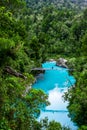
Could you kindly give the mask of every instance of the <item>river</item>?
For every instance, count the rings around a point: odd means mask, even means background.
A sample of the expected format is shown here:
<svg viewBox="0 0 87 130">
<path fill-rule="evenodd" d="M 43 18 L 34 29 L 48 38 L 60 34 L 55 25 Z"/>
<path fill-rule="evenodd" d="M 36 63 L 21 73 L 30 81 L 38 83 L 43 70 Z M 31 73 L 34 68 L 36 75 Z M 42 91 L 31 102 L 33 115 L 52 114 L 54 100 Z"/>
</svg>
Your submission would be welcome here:
<svg viewBox="0 0 87 130">
<path fill-rule="evenodd" d="M 33 88 L 40 89 L 44 90 L 48 95 L 48 99 L 50 103 L 51 104 L 44 109 L 46 110 L 42 110 L 40 115 L 38 119 L 39 121 L 44 118 L 47 117 L 48 117 L 49 121 L 54 120 L 61 123 L 64 126 L 68 126 L 72 129 L 70 130 L 77 130 L 77 128 L 73 122 L 72 122 L 68 116 L 68 112 L 67 108 L 68 102 L 64 102 L 64 100 L 62 96 L 64 95 L 64 91 L 65 93 L 71 86 L 72 85 L 76 83 L 74 82 L 76 82 L 74 77 L 69 75 L 68 70 L 65 68 L 60 67 L 56 66 L 56 62 L 54 61 L 52 62 L 46 62 L 42 64 L 42 67 L 47 69 L 44 74 L 40 74 L 37 78 L 37 82 L 33 85 Z"/>
</svg>

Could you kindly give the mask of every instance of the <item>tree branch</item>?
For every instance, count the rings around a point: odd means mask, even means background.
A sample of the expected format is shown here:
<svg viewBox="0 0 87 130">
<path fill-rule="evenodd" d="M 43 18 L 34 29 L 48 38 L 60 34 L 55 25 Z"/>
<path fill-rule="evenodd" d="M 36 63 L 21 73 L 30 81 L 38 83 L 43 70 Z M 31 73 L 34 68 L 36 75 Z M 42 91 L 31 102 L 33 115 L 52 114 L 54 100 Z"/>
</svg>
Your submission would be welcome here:
<svg viewBox="0 0 87 130">
<path fill-rule="evenodd" d="M 18 72 L 17 72 L 10 67 L 11 66 L 6 66 L 4 70 L 6 71 L 4 72 L 6 72 L 17 77 L 19 77 L 24 79 L 28 78 L 26 77 L 22 74 Z"/>
</svg>

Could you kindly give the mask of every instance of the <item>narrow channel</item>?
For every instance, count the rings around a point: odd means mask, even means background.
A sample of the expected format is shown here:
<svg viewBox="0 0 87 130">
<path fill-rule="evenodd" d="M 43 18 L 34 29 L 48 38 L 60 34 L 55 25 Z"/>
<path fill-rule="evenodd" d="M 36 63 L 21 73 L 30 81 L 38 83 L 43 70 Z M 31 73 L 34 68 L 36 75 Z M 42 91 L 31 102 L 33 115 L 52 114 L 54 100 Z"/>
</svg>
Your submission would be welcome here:
<svg viewBox="0 0 87 130">
<path fill-rule="evenodd" d="M 71 88 L 71 84 L 75 84 L 75 79 L 74 77 L 69 75 L 68 70 L 65 68 L 60 67 L 56 66 L 56 62 L 54 61 L 52 62 L 46 62 L 43 64 L 42 65 L 43 68 L 47 68 L 47 69 L 44 74 L 40 74 L 37 78 L 37 82 L 33 85 L 33 88 L 40 89 L 44 90 L 48 95 L 48 99 L 50 103 L 49 107 L 48 105 L 43 111 L 42 109 L 40 116 L 38 120 L 40 121 L 42 119 L 46 117 L 48 117 L 49 121 L 54 120 L 61 123 L 61 125 L 65 126 L 69 126 L 72 130 L 77 130 L 77 128 L 73 122 L 72 122 L 68 116 L 68 112 L 67 108 L 68 102 L 64 102 L 63 97 L 62 97 L 66 91 L 67 91 L 70 86 Z"/>
</svg>

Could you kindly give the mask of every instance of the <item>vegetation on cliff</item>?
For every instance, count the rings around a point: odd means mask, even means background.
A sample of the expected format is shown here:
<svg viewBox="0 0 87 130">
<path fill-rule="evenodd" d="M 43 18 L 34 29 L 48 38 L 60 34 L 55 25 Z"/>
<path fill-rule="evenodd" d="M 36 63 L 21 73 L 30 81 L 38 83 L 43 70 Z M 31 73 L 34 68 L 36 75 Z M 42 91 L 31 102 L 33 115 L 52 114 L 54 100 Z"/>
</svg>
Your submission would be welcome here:
<svg viewBox="0 0 87 130">
<path fill-rule="evenodd" d="M 56 59 L 60 57 L 66 57 L 69 61 L 70 67 L 74 69 L 73 74 L 77 81 L 75 87 L 69 90 L 69 92 L 65 94 L 65 99 L 69 101 L 69 107 L 68 105 L 69 115 L 72 120 L 79 126 L 79 130 L 87 130 L 87 95 L 86 97 L 87 89 L 87 51 L 86 53 L 87 47 L 87 9 L 78 11 L 79 7 L 77 8 L 74 3 L 64 1 L 63 3 L 57 3 L 53 0 L 49 2 L 48 0 L 40 1 L 36 0 L 30 1 L 31 0 L 26 0 L 26 2 L 22 0 L 1 0 L 0 3 L 0 130 L 24 130 L 26 127 L 26 130 L 41 130 L 43 127 L 47 130 L 52 130 L 56 128 L 63 129 L 61 125 L 55 122 L 56 121 L 51 122 L 47 125 L 48 121 L 46 119 L 39 123 L 36 119 L 40 112 L 40 108 L 44 107 L 44 105 L 48 105 L 47 96 L 42 90 L 29 89 L 29 92 L 25 94 L 26 89 L 30 84 L 34 82 L 34 78 L 32 72 L 31 74 L 31 69 L 35 67 L 41 66 L 41 63 L 50 58 L 54 58 Z"/>
</svg>

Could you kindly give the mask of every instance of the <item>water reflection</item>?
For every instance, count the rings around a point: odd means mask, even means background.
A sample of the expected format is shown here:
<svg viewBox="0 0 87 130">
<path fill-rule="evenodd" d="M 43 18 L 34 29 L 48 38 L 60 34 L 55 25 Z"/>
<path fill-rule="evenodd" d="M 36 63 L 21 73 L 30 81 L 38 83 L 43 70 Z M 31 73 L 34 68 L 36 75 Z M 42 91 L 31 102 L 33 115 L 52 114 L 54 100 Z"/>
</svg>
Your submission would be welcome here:
<svg viewBox="0 0 87 130">
<path fill-rule="evenodd" d="M 62 97 L 64 93 L 65 92 L 66 92 L 68 88 L 67 87 L 63 88 L 58 88 L 56 84 L 56 87 L 52 90 L 49 91 L 49 95 L 48 100 L 50 101 L 51 105 L 46 107 L 45 110 L 41 111 L 41 112 L 40 116 L 38 120 L 40 121 L 42 119 L 46 117 L 48 117 L 49 121 L 54 120 L 60 122 L 63 126 L 67 126 L 71 128 L 71 130 L 77 130 L 77 127 L 72 123 L 74 122 L 71 122 L 70 118 L 66 115 L 68 115 L 68 111 L 67 108 L 68 102 L 64 102 L 63 97 Z"/>
<path fill-rule="evenodd" d="M 44 75 L 42 74 L 38 76 L 40 77 L 37 77 L 37 82 L 32 86 L 35 88 L 39 89 L 43 89 L 48 95 L 48 99 L 51 104 L 51 105 L 46 107 L 45 110 L 41 111 L 41 112 L 40 116 L 38 120 L 40 121 L 40 119 L 47 117 L 48 117 L 49 120 L 54 120 L 59 122 L 63 125 L 68 126 L 71 128 L 73 129 L 71 130 L 76 130 L 77 128 L 73 123 L 68 116 L 68 112 L 67 108 L 68 102 L 64 102 L 63 97 L 62 97 L 64 93 L 65 92 L 66 92 L 69 87 L 75 83 L 75 81 L 74 77 L 69 75 L 67 69 L 56 66 L 56 62 L 47 62 L 42 65 L 44 69 L 45 68 L 51 68 L 53 69 L 46 70 L 45 74 Z"/>
<path fill-rule="evenodd" d="M 63 98 L 62 97 L 64 93 L 65 90 L 66 92 L 67 88 L 61 88 L 55 87 L 54 89 L 49 91 L 49 96 L 48 100 L 50 101 L 51 105 L 47 107 L 46 108 L 46 109 L 55 110 L 67 110 L 66 105 L 67 107 L 67 102 L 64 102 Z"/>
</svg>

